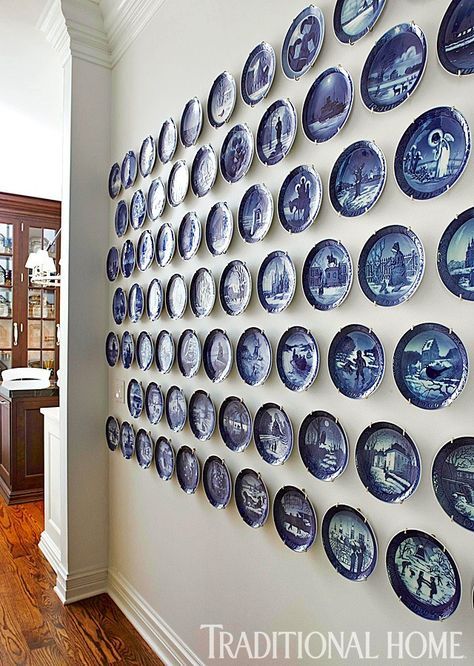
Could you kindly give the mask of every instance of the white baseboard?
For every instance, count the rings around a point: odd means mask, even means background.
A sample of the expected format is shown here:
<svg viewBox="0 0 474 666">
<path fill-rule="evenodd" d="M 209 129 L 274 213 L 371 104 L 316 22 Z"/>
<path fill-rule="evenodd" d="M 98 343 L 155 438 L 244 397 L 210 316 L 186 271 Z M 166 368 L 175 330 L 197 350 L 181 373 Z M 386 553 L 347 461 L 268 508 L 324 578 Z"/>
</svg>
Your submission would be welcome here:
<svg viewBox="0 0 474 666">
<path fill-rule="evenodd" d="M 57 573 L 59 569 L 60 565 L 60 553 L 59 549 L 50 536 L 46 531 L 41 532 L 40 540 L 38 546 L 41 551 L 55 572 Z"/>
<path fill-rule="evenodd" d="M 204 664 L 193 652 L 177 635 L 134 588 L 127 581 L 119 572 L 109 569 L 108 586 L 108 594 L 144 639 L 157 654 L 166 666 L 204 666 Z"/>
<path fill-rule="evenodd" d="M 104 593 L 107 593 L 107 568 L 82 570 L 71 574 L 67 573 L 61 564 L 58 565 L 56 585 L 54 589 L 63 604 L 68 604 Z"/>
</svg>

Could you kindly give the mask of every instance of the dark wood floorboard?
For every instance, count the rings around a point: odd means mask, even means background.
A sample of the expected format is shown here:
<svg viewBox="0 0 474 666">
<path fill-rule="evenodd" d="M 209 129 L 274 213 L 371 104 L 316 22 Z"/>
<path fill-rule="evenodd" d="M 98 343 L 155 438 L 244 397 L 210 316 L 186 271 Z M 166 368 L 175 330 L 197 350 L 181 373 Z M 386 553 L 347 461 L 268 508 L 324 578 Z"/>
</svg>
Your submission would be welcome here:
<svg viewBox="0 0 474 666">
<path fill-rule="evenodd" d="M 160 661 L 109 597 L 105 594 L 64 607 L 54 591 L 55 575 L 49 564 L 42 555 L 37 546 L 43 527 L 43 502 L 37 502 L 8 507 L 0 497 L 0 666 L 45 666 L 90 666 L 111 664 L 133 666 L 161 666 Z"/>
</svg>

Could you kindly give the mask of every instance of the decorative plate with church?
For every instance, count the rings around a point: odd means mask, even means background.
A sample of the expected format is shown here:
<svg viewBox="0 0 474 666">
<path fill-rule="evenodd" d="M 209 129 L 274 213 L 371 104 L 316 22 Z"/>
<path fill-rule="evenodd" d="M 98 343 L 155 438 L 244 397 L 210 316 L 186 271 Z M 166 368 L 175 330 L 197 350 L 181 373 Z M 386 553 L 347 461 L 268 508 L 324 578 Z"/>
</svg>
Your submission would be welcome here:
<svg viewBox="0 0 474 666">
<path fill-rule="evenodd" d="M 252 281 L 250 272 L 245 263 L 239 260 L 232 260 L 224 269 L 221 276 L 219 288 L 219 294 L 222 307 L 227 314 L 234 316 L 238 315 L 245 311 L 250 301 L 252 292 Z"/>
<path fill-rule="evenodd" d="M 170 263 L 175 253 L 176 243 L 175 232 L 169 223 L 163 223 L 161 226 L 157 234 L 155 244 L 155 255 L 156 261 L 160 267 L 163 267 Z"/>
<path fill-rule="evenodd" d="M 349 458 L 349 445 L 347 437 L 338 419 L 324 411 L 315 411 L 305 417 L 299 431 L 299 450 L 302 461 L 308 471 L 316 478 L 322 481 L 333 481 L 343 473 L 347 466 Z"/>
<path fill-rule="evenodd" d="M 254 155 L 254 142 L 252 133 L 247 124 L 237 124 L 227 134 L 222 145 L 220 155 L 220 168 L 222 176 L 228 183 L 235 183 L 242 179 L 247 173 L 252 163 Z"/>
<path fill-rule="evenodd" d="M 148 317 L 151 321 L 155 321 L 160 317 L 163 307 L 163 303 L 164 297 L 162 284 L 159 278 L 153 278 L 149 284 L 147 291 L 146 302 L 146 308 Z"/>
<path fill-rule="evenodd" d="M 438 248 L 438 271 L 442 281 L 449 291 L 459 298 L 474 301 L 474 207 L 466 210 L 453 220 L 442 235 Z"/>
<path fill-rule="evenodd" d="M 437 51 L 440 62 L 447 71 L 455 75 L 468 75 L 474 73 L 474 52 L 473 45 L 474 23 L 474 6 L 471 0 L 452 0 L 444 15 L 439 29 L 437 41 Z"/>
<path fill-rule="evenodd" d="M 182 203 L 186 197 L 188 190 L 190 177 L 188 167 L 185 160 L 179 160 L 173 164 L 168 180 L 167 189 L 167 195 L 169 204 L 173 207 L 176 207 Z"/>
<path fill-rule="evenodd" d="M 135 251 L 135 247 L 133 241 L 129 239 L 126 239 L 122 246 L 120 258 L 120 265 L 121 273 L 124 278 L 129 278 L 132 274 L 135 269 L 136 262 Z"/>
<path fill-rule="evenodd" d="M 187 287 L 183 276 L 179 274 L 173 274 L 170 278 L 167 285 L 165 299 L 167 311 L 171 319 L 179 319 L 183 316 L 187 306 L 188 298 Z"/>
<path fill-rule="evenodd" d="M 333 23 L 335 33 L 338 40 L 343 43 L 352 45 L 371 31 L 373 27 L 379 18 L 386 4 L 386 0 L 337 0 L 334 12 Z"/>
<path fill-rule="evenodd" d="M 260 121 L 257 132 L 256 141 L 256 149 L 258 157 L 263 164 L 267 166 L 271 166 L 277 164 L 288 154 L 292 147 L 297 134 L 297 117 L 295 107 L 289 99 L 279 99 L 270 105 L 263 115 Z"/>
<path fill-rule="evenodd" d="M 106 356 L 107 362 L 110 367 L 114 367 L 117 362 L 119 354 L 119 339 L 116 333 L 110 331 L 107 336 L 105 348 L 106 352 Z"/>
<path fill-rule="evenodd" d="M 177 432 L 181 431 L 185 426 L 187 418 L 187 405 L 184 393 L 178 386 L 171 386 L 168 390 L 165 402 L 165 412 L 167 421 L 169 426 L 172 431 Z"/>
<path fill-rule="evenodd" d="M 301 165 L 293 169 L 286 177 L 280 189 L 278 200 L 278 212 L 280 221 L 283 227 L 291 233 L 300 233 L 309 227 L 317 217 L 321 206 L 323 195 L 323 188 L 320 176 L 313 166 Z"/>
<path fill-rule="evenodd" d="M 203 121 L 203 116 L 201 102 L 196 96 L 187 102 L 183 110 L 180 121 L 179 129 L 180 139 L 183 146 L 188 147 L 195 145 L 201 132 Z"/>
<path fill-rule="evenodd" d="M 265 462 L 272 465 L 280 465 L 286 462 L 292 452 L 294 439 L 292 425 L 290 420 L 283 408 L 275 404 L 269 402 L 261 406 L 255 414 L 254 425 L 254 438 L 257 450 Z"/>
<path fill-rule="evenodd" d="M 120 353 L 121 357 L 122 365 L 124 369 L 129 369 L 133 363 L 135 359 L 135 344 L 134 337 L 129 331 L 125 331 L 122 336 Z"/>
<path fill-rule="evenodd" d="M 169 118 L 164 121 L 160 130 L 157 146 L 157 150 L 160 161 L 164 164 L 168 162 L 173 158 L 177 145 L 178 136 L 176 125 L 172 118 Z"/>
<path fill-rule="evenodd" d="M 122 188 L 122 184 L 120 176 L 120 166 L 118 163 L 114 163 L 111 168 L 109 173 L 108 182 L 108 190 L 110 198 L 115 199 L 120 192 Z"/>
<path fill-rule="evenodd" d="M 201 365 L 202 356 L 201 345 L 198 335 L 191 329 L 186 329 L 180 336 L 177 347 L 177 356 L 178 366 L 183 376 L 188 378 L 192 377 L 198 372 Z"/>
<path fill-rule="evenodd" d="M 217 158 L 214 150 L 209 143 L 200 147 L 194 158 L 191 169 L 191 186 L 194 194 L 198 197 L 203 197 L 211 190 L 215 182 L 217 174 Z"/>
<path fill-rule="evenodd" d="M 202 232 L 201 223 L 196 212 L 192 211 L 185 214 L 179 225 L 177 243 L 178 251 L 182 259 L 188 260 L 194 256 L 199 249 L 202 237 Z"/>
<path fill-rule="evenodd" d="M 144 407 L 144 394 L 142 386 L 140 382 L 133 378 L 128 382 L 127 393 L 127 404 L 129 412 L 132 417 L 136 419 L 141 415 Z"/>
<path fill-rule="evenodd" d="M 270 313 L 279 313 L 288 307 L 294 296 L 296 285 L 296 270 L 293 262 L 290 256 L 284 251 L 277 250 L 270 253 L 263 261 L 260 267 L 257 279 L 257 287 L 259 299 L 263 308 Z"/>
<path fill-rule="evenodd" d="M 304 102 L 302 114 L 302 123 L 304 132 L 308 139 L 315 143 L 323 143 L 334 137 L 344 126 L 348 119 L 352 109 L 354 97 L 353 81 L 349 73 L 340 66 L 328 68 L 318 76 L 308 91 Z"/>
<path fill-rule="evenodd" d="M 358 271 L 359 283 L 363 292 L 369 300 L 378 305 L 386 307 L 396 306 L 408 300 L 418 288 L 423 277 L 425 265 L 425 255 L 422 243 L 418 236 L 409 228 L 399 225 L 391 225 L 379 230 L 372 235 L 363 247 L 359 258 Z"/>
<path fill-rule="evenodd" d="M 151 231 L 147 229 L 141 233 L 137 243 L 137 266 L 139 270 L 143 272 L 151 266 L 153 262 L 155 249 L 154 246 L 154 240 Z"/>
<path fill-rule="evenodd" d="M 298 80 L 313 66 L 320 52 L 323 43 L 325 31 L 325 22 L 323 12 L 312 4 L 302 10 L 292 22 L 287 32 L 282 46 L 281 61 L 283 72 L 289 79 Z"/>
<path fill-rule="evenodd" d="M 120 262 L 119 253 L 117 247 L 113 246 L 109 249 L 107 256 L 106 263 L 106 269 L 107 277 L 110 282 L 114 282 L 117 278 L 120 267 Z"/>
<path fill-rule="evenodd" d="M 437 499 L 441 506 L 450 518 L 463 527 L 474 532 L 474 437 L 460 437 L 445 444 L 438 452 L 433 462 L 432 473 L 433 488 Z"/>
<path fill-rule="evenodd" d="M 175 358 L 175 345 L 173 337 L 171 333 L 165 330 L 163 330 L 157 335 L 155 347 L 155 360 L 158 371 L 164 374 L 166 374 L 170 372 L 173 366 Z"/>
<path fill-rule="evenodd" d="M 196 438 L 201 441 L 205 441 L 211 438 L 214 431 L 216 423 L 216 413 L 214 405 L 209 395 L 204 390 L 197 390 L 192 395 L 189 402 L 189 423 L 191 430 Z"/>
<path fill-rule="evenodd" d="M 116 450 L 119 444 L 120 438 L 120 427 L 118 422 L 116 418 L 112 416 L 108 416 L 106 423 L 106 440 L 109 450 L 114 451 Z"/>
<path fill-rule="evenodd" d="M 302 276 L 303 291 L 309 303 L 317 310 L 326 311 L 333 309 L 341 305 L 348 295 L 352 285 L 353 277 L 353 269 L 352 260 L 345 246 L 337 240 L 327 239 L 319 242 L 314 246 L 307 256 L 303 267 Z"/>
<path fill-rule="evenodd" d="M 138 163 L 140 172 L 143 177 L 147 177 L 153 169 L 156 159 L 156 146 L 154 137 L 150 135 L 143 140 L 140 150 Z"/>
<path fill-rule="evenodd" d="M 272 365 L 272 350 L 271 345 L 264 331 L 260 330 L 254 326 L 244 331 L 241 335 L 237 344 L 236 357 L 236 362 L 239 373 L 244 382 L 251 386 L 259 386 L 263 384 L 269 376 Z"/>
<path fill-rule="evenodd" d="M 203 356 L 203 362 L 205 371 L 210 380 L 215 383 L 220 382 L 227 378 L 232 368 L 233 362 L 233 352 L 232 345 L 227 334 L 222 329 L 213 329 L 207 336 L 204 343 Z"/>
<path fill-rule="evenodd" d="M 226 508 L 230 501 L 232 493 L 232 481 L 230 473 L 224 460 L 212 454 L 205 462 L 203 469 L 203 484 L 206 495 L 211 505 L 218 509 Z"/>
<path fill-rule="evenodd" d="M 139 466 L 143 469 L 149 468 L 153 460 L 154 454 L 154 448 L 153 441 L 149 433 L 145 429 L 141 428 L 137 431 L 136 438 L 136 456 Z"/>
<path fill-rule="evenodd" d="M 235 480 L 234 494 L 236 505 L 240 515 L 246 524 L 255 529 L 261 527 L 266 522 L 269 512 L 270 500 L 268 491 L 260 473 L 247 468 L 240 471 Z"/>
<path fill-rule="evenodd" d="M 170 480 L 173 475 L 175 468 L 175 455 L 174 450 L 169 440 L 162 436 L 157 439 L 155 446 L 155 464 L 157 472 L 161 479 L 166 481 Z"/>
<path fill-rule="evenodd" d="M 189 297 L 190 307 L 195 317 L 200 318 L 209 316 L 215 304 L 216 292 L 216 288 L 213 276 L 209 269 L 201 267 L 194 274 L 191 280 Z"/>
<path fill-rule="evenodd" d="M 128 217 L 128 210 L 126 201 L 122 199 L 117 204 L 115 214 L 114 222 L 116 235 L 120 237 L 124 236 L 127 231 L 129 222 Z"/>
<path fill-rule="evenodd" d="M 266 97 L 272 85 L 274 78 L 276 66 L 276 58 L 274 49 L 268 42 L 261 42 L 250 53 L 246 61 L 242 72 L 241 81 L 241 93 L 243 101 L 250 106 L 253 106 Z"/>
<path fill-rule="evenodd" d="M 135 432 L 133 427 L 128 421 L 123 421 L 120 427 L 120 447 L 122 454 L 125 459 L 131 459 L 133 455 L 135 448 Z"/>
<path fill-rule="evenodd" d="M 356 445 L 355 456 L 356 469 L 363 485 L 373 496 L 382 501 L 389 503 L 400 503 L 412 496 L 419 484 L 421 477 L 421 459 L 415 443 L 407 433 L 397 425 L 387 422 L 376 422 L 367 427 L 361 434 Z"/>
<path fill-rule="evenodd" d="M 280 488 L 273 501 L 273 516 L 276 529 L 280 537 L 286 546 L 296 552 L 306 552 L 313 544 L 317 534 L 317 516 L 310 500 L 304 491 L 291 485 Z"/>
<path fill-rule="evenodd" d="M 200 464 L 194 449 L 192 449 L 188 446 L 184 445 L 178 451 L 176 457 L 176 473 L 179 484 L 183 491 L 187 494 L 194 494 L 199 484 L 200 476 Z"/>
<path fill-rule="evenodd" d="M 145 409 L 147 417 L 151 425 L 155 425 L 162 419 L 164 408 L 164 398 L 160 386 L 155 382 L 153 381 L 148 384 L 145 395 Z"/>
<path fill-rule="evenodd" d="M 151 183 L 147 195 L 147 215 L 152 222 L 157 220 L 163 213 L 166 203 L 166 189 L 161 177 L 156 177 Z"/>
<path fill-rule="evenodd" d="M 232 211 L 226 202 L 217 202 L 212 206 L 207 217 L 206 223 L 205 234 L 206 244 L 210 253 L 214 256 L 218 256 L 227 252 L 233 237 L 234 225 Z"/>
<path fill-rule="evenodd" d="M 288 389 L 298 392 L 306 390 L 313 384 L 319 371 L 320 361 L 319 349 L 315 338 L 309 330 L 301 326 L 293 326 L 283 333 L 279 342 L 276 354 L 277 369 L 281 380 Z"/>
<path fill-rule="evenodd" d="M 393 360 L 393 372 L 396 383 L 403 396 L 412 404 L 423 409 L 438 409 L 452 403 L 462 391 L 466 383 L 468 374 L 468 356 L 463 343 L 453 331 L 445 326 L 435 323 L 424 323 L 413 327 L 402 336 L 395 350 Z"/>
<path fill-rule="evenodd" d="M 133 194 L 130 204 L 130 225 L 132 229 L 137 230 L 142 227 L 145 221 L 147 208 L 147 204 L 146 199 L 144 193 L 142 189 L 137 189 Z"/>
<path fill-rule="evenodd" d="M 254 243 L 261 241 L 267 234 L 272 223 L 274 212 L 274 206 L 272 194 L 268 188 L 263 184 L 255 184 L 246 190 L 239 205 L 238 218 L 238 226 L 241 237 L 245 242 Z"/>
<path fill-rule="evenodd" d="M 113 317 L 116 324 L 118 325 L 122 324 L 126 316 L 127 312 L 127 300 L 125 292 L 120 286 L 115 291 L 113 296 L 112 309 Z"/>
<path fill-rule="evenodd" d="M 154 344 L 151 335 L 146 331 L 141 331 L 137 339 L 136 352 L 136 356 L 138 364 L 141 370 L 146 371 L 150 369 L 154 359 Z"/>
<path fill-rule="evenodd" d="M 221 437 L 225 444 L 231 451 L 240 452 L 244 450 L 249 446 L 252 436 L 252 417 L 245 403 L 239 398 L 231 395 L 222 402 L 219 412 L 219 428 Z"/>
<path fill-rule="evenodd" d="M 230 119 L 234 109 L 236 101 L 236 83 L 234 78 L 229 72 L 224 71 L 213 82 L 209 95 L 207 103 L 207 113 L 210 124 L 215 128 L 219 128 Z"/>
<path fill-rule="evenodd" d="M 143 314 L 145 302 L 144 293 L 142 287 L 138 283 L 134 283 L 130 289 L 128 297 L 128 315 L 132 323 L 138 322 L 141 318 Z"/>
<path fill-rule="evenodd" d="M 125 189 L 132 187 L 136 179 L 137 173 L 137 160 L 136 155 L 134 151 L 130 150 L 125 155 L 122 161 L 121 168 L 121 181 L 124 188 Z"/>
</svg>

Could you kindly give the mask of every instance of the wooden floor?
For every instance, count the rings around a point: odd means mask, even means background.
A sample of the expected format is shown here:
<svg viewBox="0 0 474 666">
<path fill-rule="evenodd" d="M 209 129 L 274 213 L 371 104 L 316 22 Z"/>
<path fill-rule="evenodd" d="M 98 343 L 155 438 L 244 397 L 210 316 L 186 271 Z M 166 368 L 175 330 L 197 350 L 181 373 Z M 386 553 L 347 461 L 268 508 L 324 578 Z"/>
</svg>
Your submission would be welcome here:
<svg viewBox="0 0 474 666">
<path fill-rule="evenodd" d="M 155 666 L 161 664 L 159 660 L 108 596 L 103 595 L 64 607 L 53 590 L 55 575 L 49 564 L 41 554 L 37 546 L 43 526 L 43 503 L 38 502 L 8 507 L 0 498 L 0 666 L 9 666 L 14 664 L 52 666 L 67 664 L 82 665 L 111 664 Z"/>
</svg>

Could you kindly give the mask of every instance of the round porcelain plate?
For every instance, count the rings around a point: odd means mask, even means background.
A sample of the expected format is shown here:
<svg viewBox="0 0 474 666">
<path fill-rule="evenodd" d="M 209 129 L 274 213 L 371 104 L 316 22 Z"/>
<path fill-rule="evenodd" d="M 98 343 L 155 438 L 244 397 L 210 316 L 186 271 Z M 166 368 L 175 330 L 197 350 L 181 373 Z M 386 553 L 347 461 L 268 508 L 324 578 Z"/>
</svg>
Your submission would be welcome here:
<svg viewBox="0 0 474 666">
<path fill-rule="evenodd" d="M 155 350 L 155 359 L 158 371 L 164 374 L 168 373 L 172 368 L 175 358 L 175 346 L 173 337 L 168 331 L 163 330 L 157 335 Z"/>
<path fill-rule="evenodd" d="M 192 329 L 186 329 L 181 335 L 178 342 L 177 353 L 178 365 L 181 372 L 184 376 L 189 378 L 194 376 L 198 372 L 201 365 L 202 354 L 200 341 L 198 335 Z"/>
<path fill-rule="evenodd" d="M 267 337 L 264 332 L 254 327 L 251 327 L 242 333 L 239 339 L 236 352 L 236 362 L 239 373 L 244 382 L 251 386 L 259 386 L 263 384 L 270 374 L 272 363 L 272 349 Z"/>
<path fill-rule="evenodd" d="M 265 237 L 269 230 L 273 219 L 274 209 L 273 198 L 269 189 L 264 185 L 256 184 L 247 189 L 239 205 L 238 218 L 238 225 L 240 234 L 243 240 L 249 243 L 254 243 L 260 241 Z"/>
<path fill-rule="evenodd" d="M 313 476 L 322 481 L 333 481 L 343 473 L 347 466 L 349 457 L 349 444 L 345 433 L 339 421 L 329 413 L 322 411 L 315 411 L 308 415 L 301 424 L 299 435 L 299 452 L 304 465 Z"/>
<path fill-rule="evenodd" d="M 178 432 L 182 430 L 186 424 L 187 414 L 187 406 L 186 399 L 182 390 L 176 386 L 171 386 L 168 391 L 166 396 L 165 409 L 167 421 L 171 430 Z"/>
<path fill-rule="evenodd" d="M 190 427 L 195 437 L 202 441 L 209 440 L 214 431 L 216 423 L 216 412 L 212 401 L 209 395 L 204 390 L 196 390 L 190 398 L 189 407 L 189 421 Z"/>
<path fill-rule="evenodd" d="M 458 298 L 474 301 L 474 207 L 466 210 L 453 220 L 442 235 L 438 248 L 438 272 L 445 286 Z"/>
<path fill-rule="evenodd" d="M 219 293 L 222 307 L 226 313 L 233 316 L 237 316 L 245 311 L 250 301 L 252 290 L 251 274 L 245 263 L 239 260 L 234 260 L 227 265 L 224 269 L 221 276 L 219 288 Z"/>
<path fill-rule="evenodd" d="M 351 258 L 345 246 L 336 240 L 326 239 L 316 244 L 309 253 L 304 263 L 302 275 L 303 291 L 309 303 L 317 310 L 328 311 L 341 305 L 348 295 L 353 281 L 353 267 Z"/>
<path fill-rule="evenodd" d="M 300 326 L 293 326 L 284 333 L 280 339 L 277 350 L 276 357 L 277 367 L 280 378 L 284 385 L 289 389 L 293 391 L 303 391 L 308 389 L 312 385 L 316 378 L 319 370 L 320 358 L 318 346 L 316 341 L 310 331 Z"/>
<path fill-rule="evenodd" d="M 235 480 L 235 500 L 238 511 L 245 523 L 253 528 L 259 528 L 266 522 L 269 512 L 270 501 L 268 491 L 259 473 L 251 469 L 243 469 L 238 475 Z"/>
<path fill-rule="evenodd" d="M 210 253 L 214 256 L 218 256 L 224 254 L 228 249 L 232 240 L 233 234 L 233 229 L 234 225 L 232 212 L 227 203 L 223 202 L 219 202 L 213 205 L 207 217 L 205 234 L 206 244 Z"/>
<path fill-rule="evenodd" d="M 272 46 L 266 42 L 262 42 L 255 47 L 249 55 L 243 69 L 241 79 L 241 92 L 244 102 L 252 107 L 266 97 L 272 85 L 274 78 L 276 66 L 276 59 L 275 52 Z"/>
<path fill-rule="evenodd" d="M 219 128 L 230 119 L 236 103 L 236 83 L 234 77 L 225 70 L 215 80 L 211 88 L 208 99 L 207 108 L 208 118 L 211 125 L 215 128 Z"/>
<path fill-rule="evenodd" d="M 216 295 L 216 286 L 211 272 L 206 268 L 199 268 L 193 276 L 191 281 L 189 298 L 191 309 L 195 317 L 199 318 L 206 317 L 210 315 L 214 306 Z"/>
<path fill-rule="evenodd" d="M 274 499 L 273 506 L 273 516 L 276 529 L 281 539 L 287 547 L 296 552 L 305 552 L 313 545 L 317 532 L 317 517 L 311 502 L 305 492 L 293 486 L 284 486 L 277 493 Z"/>
<path fill-rule="evenodd" d="M 232 492 L 232 482 L 230 474 L 224 460 L 213 455 L 206 459 L 203 470 L 203 484 L 206 495 L 211 505 L 218 509 L 223 509 L 229 504 Z"/>
<path fill-rule="evenodd" d="M 371 31 L 376 22 L 379 18 L 386 4 L 386 0 L 337 0 L 334 12 L 334 16 L 333 20 L 336 37 L 343 43 L 348 44 L 353 44 Z"/>
<path fill-rule="evenodd" d="M 231 343 L 226 333 L 220 329 L 214 329 L 207 336 L 204 344 L 203 357 L 204 368 L 210 380 L 215 383 L 222 381 L 228 376 L 232 368 L 233 360 L 233 352 Z"/>
<path fill-rule="evenodd" d="M 219 411 L 219 428 L 222 439 L 228 448 L 235 452 L 240 452 L 246 449 L 250 443 L 252 436 L 252 419 L 249 411 L 243 400 L 234 396 L 230 396 L 223 402 Z"/>
<path fill-rule="evenodd" d="M 280 99 L 271 104 L 265 112 L 260 122 L 257 133 L 256 144 L 257 154 L 260 160 L 264 165 L 271 166 L 277 164 L 288 154 L 291 149 L 295 139 L 297 131 L 297 118 L 295 108 L 290 100 L 284 99 Z"/>
<path fill-rule="evenodd" d="M 254 145 L 252 132 L 246 124 L 238 124 L 231 129 L 226 136 L 222 145 L 220 156 L 220 167 L 223 178 L 230 183 L 235 183 L 242 179 L 247 173 L 252 163 L 254 154 Z"/>
<path fill-rule="evenodd" d="M 272 465 L 282 465 L 289 457 L 293 449 L 293 430 L 290 420 L 283 409 L 274 403 L 266 403 L 255 413 L 254 426 L 254 438 L 257 449 L 264 461 Z"/>
<path fill-rule="evenodd" d="M 435 494 L 438 501 L 448 516 L 458 524 L 470 531 L 474 531 L 474 437 L 460 437 L 445 444 L 437 453 L 433 463 L 432 472 L 432 481 Z"/>
<path fill-rule="evenodd" d="M 187 494 L 194 494 L 199 484 L 200 476 L 200 464 L 194 450 L 187 446 L 182 446 L 178 451 L 176 458 L 176 472 L 179 483 L 183 491 Z"/>
<path fill-rule="evenodd" d="M 302 123 L 304 132 L 308 139 L 315 143 L 323 143 L 334 137 L 343 127 L 347 121 L 352 110 L 354 94 L 352 78 L 346 70 L 339 66 L 327 69 L 320 74 L 310 88 L 305 99 L 302 114 Z"/>
<path fill-rule="evenodd" d="M 291 79 L 298 79 L 310 69 L 316 60 L 323 44 L 325 29 L 324 15 L 319 8 L 313 5 L 309 5 L 298 14 L 289 27 L 282 46 L 281 61 L 284 74 Z"/>
<path fill-rule="evenodd" d="M 279 193 L 278 202 L 278 212 L 280 221 L 283 227 L 291 233 L 300 233 L 307 229 L 315 220 L 319 212 L 322 203 L 323 191 L 321 179 L 319 175 L 313 167 L 306 165 L 302 165 L 293 169 L 284 180 Z"/>
<path fill-rule="evenodd" d="M 288 254 L 285 252 L 277 250 L 269 254 L 263 261 L 259 270 L 257 281 L 257 287 L 259 299 L 262 306 L 268 313 L 279 313 L 288 307 L 292 300 L 295 292 L 296 284 L 296 271 L 293 262 Z"/>
<path fill-rule="evenodd" d="M 173 475 L 175 468 L 175 456 L 174 451 L 168 439 L 162 436 L 157 439 L 155 446 L 155 464 L 157 472 L 161 479 L 168 481 Z"/>
</svg>

